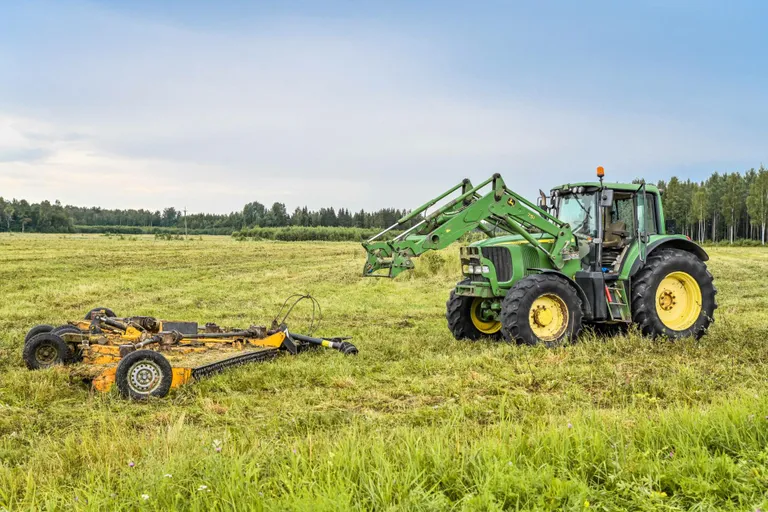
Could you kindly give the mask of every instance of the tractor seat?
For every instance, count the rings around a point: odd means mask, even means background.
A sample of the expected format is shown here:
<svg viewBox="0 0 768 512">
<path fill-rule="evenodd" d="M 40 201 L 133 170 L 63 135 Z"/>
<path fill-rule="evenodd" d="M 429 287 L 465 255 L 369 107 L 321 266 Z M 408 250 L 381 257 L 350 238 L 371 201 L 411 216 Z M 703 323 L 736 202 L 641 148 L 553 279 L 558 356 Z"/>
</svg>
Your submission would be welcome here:
<svg viewBox="0 0 768 512">
<path fill-rule="evenodd" d="M 626 228 L 626 222 L 622 221 L 616 221 L 618 222 L 611 223 L 606 227 L 603 245 L 604 248 L 618 248 L 622 246 L 624 239 L 627 235 Z"/>
</svg>

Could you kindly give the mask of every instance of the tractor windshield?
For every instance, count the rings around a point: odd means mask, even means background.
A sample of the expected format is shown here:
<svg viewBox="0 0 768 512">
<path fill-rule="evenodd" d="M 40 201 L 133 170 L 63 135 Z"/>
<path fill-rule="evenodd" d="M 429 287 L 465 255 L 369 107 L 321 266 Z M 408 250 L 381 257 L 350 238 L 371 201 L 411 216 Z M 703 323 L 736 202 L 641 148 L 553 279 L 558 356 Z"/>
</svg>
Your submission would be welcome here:
<svg viewBox="0 0 768 512">
<path fill-rule="evenodd" d="M 595 193 L 591 192 L 560 195 L 558 209 L 558 219 L 569 224 L 574 234 L 579 235 L 597 237 L 597 216 L 595 213 Z"/>
</svg>

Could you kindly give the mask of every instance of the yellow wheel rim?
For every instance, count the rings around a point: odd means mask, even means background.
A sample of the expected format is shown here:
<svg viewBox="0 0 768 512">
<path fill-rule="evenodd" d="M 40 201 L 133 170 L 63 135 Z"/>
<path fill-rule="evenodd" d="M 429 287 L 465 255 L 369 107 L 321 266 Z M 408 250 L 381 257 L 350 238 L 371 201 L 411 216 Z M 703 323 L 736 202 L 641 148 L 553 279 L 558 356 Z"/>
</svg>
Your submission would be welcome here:
<svg viewBox="0 0 768 512">
<path fill-rule="evenodd" d="M 502 326 L 500 321 L 491 319 L 486 321 L 483 317 L 483 303 L 486 299 L 477 296 L 472 302 L 470 310 L 470 316 L 473 324 L 481 333 L 489 335 L 494 334 L 500 331 Z"/>
<path fill-rule="evenodd" d="M 682 271 L 669 273 L 661 282 L 656 290 L 656 311 L 663 324 L 670 329 L 676 331 L 683 331 L 694 325 L 702 312 L 702 296 L 700 286 L 692 276 Z"/>
<path fill-rule="evenodd" d="M 530 326 L 535 336 L 542 341 L 553 341 L 557 340 L 566 332 L 569 320 L 569 311 L 564 301 L 558 296 L 554 294 L 543 294 L 533 301 L 529 314 L 529 320 Z"/>
</svg>

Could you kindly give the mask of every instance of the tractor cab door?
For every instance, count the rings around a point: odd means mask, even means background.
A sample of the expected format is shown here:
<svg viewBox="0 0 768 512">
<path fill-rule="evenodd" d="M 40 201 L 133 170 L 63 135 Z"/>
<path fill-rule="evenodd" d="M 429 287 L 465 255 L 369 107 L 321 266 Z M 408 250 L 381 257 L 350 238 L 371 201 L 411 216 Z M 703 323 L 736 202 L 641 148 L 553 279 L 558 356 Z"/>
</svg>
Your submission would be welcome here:
<svg viewBox="0 0 768 512">
<path fill-rule="evenodd" d="M 646 259 L 647 253 L 648 234 L 647 223 L 648 218 L 647 211 L 650 206 L 648 203 L 648 196 L 646 192 L 646 188 L 645 183 L 643 183 L 636 194 L 636 218 L 637 234 L 636 239 L 638 244 L 639 256 L 640 260 L 644 263 Z"/>
<path fill-rule="evenodd" d="M 597 270 L 603 269 L 609 274 L 618 272 L 617 263 L 636 237 L 636 205 L 633 192 L 620 190 L 605 189 L 600 200 L 603 206 L 601 228 L 601 255 L 600 266 Z"/>
</svg>

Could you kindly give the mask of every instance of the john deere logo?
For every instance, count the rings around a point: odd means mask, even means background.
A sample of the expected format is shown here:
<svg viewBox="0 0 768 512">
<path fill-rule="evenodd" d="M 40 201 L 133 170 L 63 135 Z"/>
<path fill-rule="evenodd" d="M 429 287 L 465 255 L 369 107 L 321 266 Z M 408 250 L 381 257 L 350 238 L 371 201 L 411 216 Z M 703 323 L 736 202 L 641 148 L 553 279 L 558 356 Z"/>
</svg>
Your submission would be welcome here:
<svg viewBox="0 0 768 512">
<path fill-rule="evenodd" d="M 513 197 L 508 200 L 508 203 L 509 205 L 514 207 L 516 203 Z"/>
</svg>

